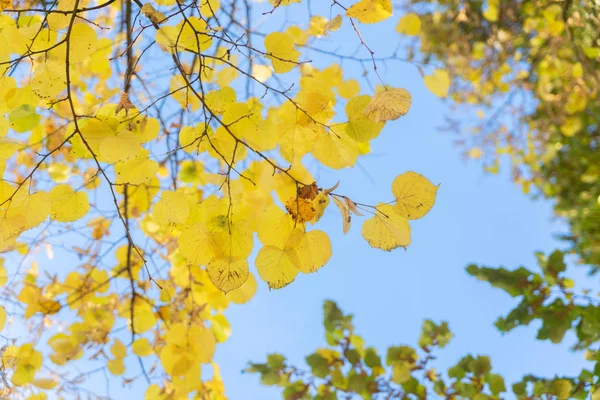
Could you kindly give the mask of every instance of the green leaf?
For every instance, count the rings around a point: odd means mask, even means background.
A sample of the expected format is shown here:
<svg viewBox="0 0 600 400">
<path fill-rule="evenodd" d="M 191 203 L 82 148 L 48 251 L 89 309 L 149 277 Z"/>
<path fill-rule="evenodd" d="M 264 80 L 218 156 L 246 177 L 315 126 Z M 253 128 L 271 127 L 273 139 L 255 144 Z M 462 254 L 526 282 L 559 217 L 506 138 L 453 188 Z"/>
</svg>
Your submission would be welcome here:
<svg viewBox="0 0 600 400">
<path fill-rule="evenodd" d="M 267 357 L 267 362 L 272 369 L 277 370 L 283 369 L 285 366 L 286 357 L 280 354 L 274 353 L 272 353 L 274 354 L 269 354 Z"/>
<path fill-rule="evenodd" d="M 313 375 L 320 378 L 324 378 L 328 376 L 330 372 L 329 363 L 328 359 L 317 353 L 314 353 L 306 357 L 306 362 L 311 368 Z"/>
<path fill-rule="evenodd" d="M 411 376 L 412 368 L 410 364 L 406 363 L 396 363 L 393 367 L 393 371 L 392 380 L 396 383 L 401 384 L 407 381 Z"/>
<path fill-rule="evenodd" d="M 36 113 L 36 109 L 35 106 L 28 104 L 22 104 L 15 108 L 9 113 L 8 118 L 11 128 L 16 132 L 21 133 L 29 131 L 39 125 L 41 119 L 40 115 Z"/>
<path fill-rule="evenodd" d="M 288 385 L 287 385 L 283 392 L 283 398 L 286 400 L 298 400 L 304 397 L 310 387 L 302 381 L 296 381 Z"/>
<path fill-rule="evenodd" d="M 326 330 L 329 331 L 336 329 L 340 325 L 343 318 L 343 313 L 339 308 L 336 303 L 330 300 L 326 300 L 324 304 L 324 325 Z"/>
<path fill-rule="evenodd" d="M 411 347 L 405 346 L 393 346 L 388 348 L 386 359 L 386 364 L 390 366 L 398 363 L 407 362 L 411 364 L 415 364 L 418 359 L 416 352 Z"/>
<path fill-rule="evenodd" d="M 379 367 L 381 366 L 381 359 L 377 352 L 375 348 L 371 347 L 370 347 L 366 349 L 365 354 L 364 360 L 366 365 L 370 368 Z"/>
<path fill-rule="evenodd" d="M 423 324 L 420 338 L 418 344 L 422 348 L 430 347 L 436 345 L 441 348 L 445 347 L 449 342 L 453 336 L 453 335 L 450 331 L 446 322 L 442 322 L 440 325 L 436 325 L 433 321 L 429 320 L 425 320 Z"/>
<path fill-rule="evenodd" d="M 513 384 L 512 387 L 513 393 L 518 396 L 521 396 L 526 394 L 526 392 L 527 382 L 524 381 Z"/>
<path fill-rule="evenodd" d="M 572 389 L 572 385 L 570 381 L 565 379 L 560 379 L 552 382 L 552 393 L 556 395 L 558 399 L 568 399 L 570 395 Z"/>
<path fill-rule="evenodd" d="M 486 380 L 493 394 L 497 395 L 498 394 L 506 391 L 505 383 L 503 377 L 497 374 L 489 374 Z"/>
<path fill-rule="evenodd" d="M 265 373 L 262 374 L 261 379 L 261 383 L 266 386 L 268 386 L 275 385 L 279 383 L 279 374 L 274 371 L 270 370 Z"/>
<path fill-rule="evenodd" d="M 366 375 L 361 374 L 357 374 L 354 370 L 350 370 L 348 377 L 348 390 L 359 394 L 366 389 L 367 382 Z"/>
<path fill-rule="evenodd" d="M 469 364 L 470 369 L 474 374 L 479 376 L 484 375 L 490 372 L 491 368 L 491 363 L 489 357 L 485 356 L 479 356 Z"/>
<path fill-rule="evenodd" d="M 357 364 L 361 361 L 361 357 L 359 353 L 356 349 L 348 349 L 344 354 L 349 363 L 353 366 Z"/>
</svg>

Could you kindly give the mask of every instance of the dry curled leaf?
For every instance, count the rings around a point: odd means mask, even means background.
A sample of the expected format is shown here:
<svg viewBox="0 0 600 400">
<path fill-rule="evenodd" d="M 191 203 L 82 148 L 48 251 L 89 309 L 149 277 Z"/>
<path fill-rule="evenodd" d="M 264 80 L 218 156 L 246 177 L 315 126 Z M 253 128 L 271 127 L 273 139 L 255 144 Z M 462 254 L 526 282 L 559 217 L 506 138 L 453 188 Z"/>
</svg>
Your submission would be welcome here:
<svg viewBox="0 0 600 400">
<path fill-rule="evenodd" d="M 358 216 L 363 216 L 363 214 L 358 211 L 356 204 L 352 200 L 347 197 L 345 197 L 345 201 L 348 208 L 351 212 Z"/>
<path fill-rule="evenodd" d="M 299 198 L 304 199 L 314 200 L 318 193 L 318 188 L 316 182 L 311 183 L 313 184 L 303 186 L 303 187 L 297 189 L 297 194 Z"/>
<path fill-rule="evenodd" d="M 350 228 L 351 221 L 351 217 L 350 210 L 346 202 L 343 201 L 339 198 L 335 196 L 332 196 L 334 202 L 340 211 L 342 217 L 343 225 L 343 234 L 347 234 Z"/>
<path fill-rule="evenodd" d="M 331 193 L 339 186 L 340 182 L 339 180 L 335 185 L 328 189 L 323 189 L 323 192 L 327 195 Z"/>
</svg>

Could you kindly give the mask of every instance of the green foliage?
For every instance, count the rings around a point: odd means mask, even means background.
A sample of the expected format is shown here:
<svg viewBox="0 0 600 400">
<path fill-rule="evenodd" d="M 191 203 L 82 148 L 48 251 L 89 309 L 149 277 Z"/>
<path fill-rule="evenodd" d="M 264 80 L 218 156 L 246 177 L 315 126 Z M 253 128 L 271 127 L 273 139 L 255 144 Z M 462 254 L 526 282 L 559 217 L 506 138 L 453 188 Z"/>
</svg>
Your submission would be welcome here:
<svg viewBox="0 0 600 400">
<path fill-rule="evenodd" d="M 345 399 L 420 399 L 441 397 L 447 399 L 499 399 L 507 396 L 522 399 L 551 399 L 586 398 L 594 389 L 594 374 L 584 370 L 579 377 L 558 377 L 546 379 L 530 375 L 509 387 L 502 376 L 493 371 L 490 357 L 466 355 L 446 371 L 441 373 L 435 371 L 436 351 L 449 343 L 452 335 L 446 322 L 437 324 L 429 320 L 425 321 L 421 331 L 418 348 L 402 345 L 388 347 L 383 367 L 381 356 L 374 347 L 365 347 L 363 338 L 356 335 L 351 315 L 344 315 L 335 303 L 329 300 L 324 303 L 324 325 L 326 334 L 336 330 L 342 334 L 335 343 L 317 350 L 306 357 L 307 369 L 303 369 L 288 362 L 276 353 L 267 357 L 267 363 L 249 363 L 246 372 L 260 374 L 262 384 L 281 387 L 283 398 L 287 400 L 313 399 L 318 400 Z"/>
</svg>

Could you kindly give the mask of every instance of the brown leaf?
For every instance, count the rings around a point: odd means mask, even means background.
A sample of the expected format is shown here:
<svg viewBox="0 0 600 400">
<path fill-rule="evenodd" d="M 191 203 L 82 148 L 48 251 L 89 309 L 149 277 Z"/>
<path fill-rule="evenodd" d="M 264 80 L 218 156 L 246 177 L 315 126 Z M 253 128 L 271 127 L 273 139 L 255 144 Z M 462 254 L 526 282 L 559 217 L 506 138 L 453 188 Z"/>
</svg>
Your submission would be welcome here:
<svg viewBox="0 0 600 400">
<path fill-rule="evenodd" d="M 323 192 L 327 195 L 331 193 L 339 186 L 340 182 L 339 180 L 334 186 L 328 189 L 324 189 Z"/>
<path fill-rule="evenodd" d="M 347 205 L 347 206 L 351 212 L 358 216 L 362 216 L 364 215 L 360 212 L 359 212 L 355 203 L 347 197 L 345 197 L 345 201 Z"/>
<path fill-rule="evenodd" d="M 314 200 L 316 197 L 318 193 L 318 188 L 316 182 L 311 183 L 313 184 L 302 186 L 304 187 L 298 188 L 297 192 L 298 198 L 303 199 Z"/>
<path fill-rule="evenodd" d="M 332 196 L 334 202 L 340 211 L 342 217 L 343 225 L 343 233 L 346 235 L 350 228 L 351 218 L 350 210 L 347 204 L 336 196 Z"/>
</svg>

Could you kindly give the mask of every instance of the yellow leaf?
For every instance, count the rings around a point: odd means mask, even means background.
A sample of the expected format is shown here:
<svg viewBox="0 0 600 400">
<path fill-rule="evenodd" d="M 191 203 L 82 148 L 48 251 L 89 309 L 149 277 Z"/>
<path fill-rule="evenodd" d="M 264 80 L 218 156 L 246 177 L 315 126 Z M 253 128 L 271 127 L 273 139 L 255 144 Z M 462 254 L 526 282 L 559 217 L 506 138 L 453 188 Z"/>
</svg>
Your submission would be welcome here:
<svg viewBox="0 0 600 400">
<path fill-rule="evenodd" d="M 155 176 L 159 168 L 157 162 L 148 158 L 148 150 L 143 149 L 136 158 L 130 159 L 126 161 L 115 164 L 116 179 L 116 183 L 120 184 L 125 183 L 129 183 L 135 185 L 139 185 L 147 181 Z"/>
<path fill-rule="evenodd" d="M 0 305 L 0 332 L 3 330 L 6 323 L 7 318 L 7 314 L 4 307 Z"/>
<path fill-rule="evenodd" d="M 165 191 L 160 194 L 161 199 L 156 203 L 152 209 L 153 220 L 160 224 L 184 224 L 188 219 L 190 212 L 187 197 L 181 192 L 173 192 Z"/>
<path fill-rule="evenodd" d="M 498 8 L 499 4 L 499 0 L 489 0 L 487 8 L 483 13 L 484 18 L 488 20 L 489 21 L 494 22 L 498 20 L 498 16 L 499 10 Z"/>
<path fill-rule="evenodd" d="M 158 24 L 167 18 L 163 13 L 157 11 L 150 3 L 146 3 L 141 7 L 141 12 L 152 22 L 156 24 Z"/>
<path fill-rule="evenodd" d="M 368 119 L 374 122 L 382 122 L 391 120 L 395 120 L 404 115 L 408 112 L 411 104 L 411 96 L 409 92 L 402 88 L 389 88 L 375 94 L 368 106 L 362 111 Z"/>
<path fill-rule="evenodd" d="M 4 286 L 7 283 L 8 279 L 6 270 L 4 266 L 4 259 L 0 259 L 0 287 Z"/>
<path fill-rule="evenodd" d="M 351 138 L 360 143 L 368 141 L 378 136 L 385 123 L 377 123 L 370 120 L 365 115 L 364 111 L 371 102 L 372 100 L 370 96 L 366 95 L 362 95 L 354 98 L 349 101 L 346 106 L 345 110 L 349 121 L 345 125 L 345 133 Z"/>
<path fill-rule="evenodd" d="M 220 7 L 220 3 L 219 0 L 202 0 L 200 7 L 200 15 L 205 16 L 203 17 L 208 18 L 213 17 Z"/>
<path fill-rule="evenodd" d="M 347 11 L 346 15 L 352 18 L 354 18 L 363 23 L 376 23 L 384 20 L 392 16 L 392 5 L 391 0 L 362 0 L 352 5 Z"/>
<path fill-rule="evenodd" d="M 140 338 L 136 340 L 135 340 L 132 345 L 132 350 L 135 355 L 142 357 L 149 356 L 153 354 L 153 350 L 149 341 L 147 338 Z"/>
<path fill-rule="evenodd" d="M 15 132 L 20 133 L 26 132 L 31 130 L 39 124 L 41 120 L 41 116 L 36 111 L 36 107 L 29 104 L 23 104 L 12 110 L 9 114 L 8 118 L 10 126 Z"/>
<path fill-rule="evenodd" d="M 198 361 L 204 364 L 210 363 L 213 358 L 216 347 L 216 339 L 213 332 L 208 328 L 204 327 L 197 330 L 190 330 L 189 336 L 198 346 L 198 352 L 197 357 Z"/>
<path fill-rule="evenodd" d="M 247 259 L 239 257 L 237 258 L 218 258 L 214 259 L 208 263 L 207 268 L 208 275 L 215 286 L 220 290 L 227 293 L 242 286 L 248 278 L 249 274 Z"/>
<path fill-rule="evenodd" d="M 311 200 L 297 197 L 291 197 L 286 203 L 286 208 L 288 212 L 292 217 L 296 221 L 300 223 L 310 221 L 316 216 L 316 211 Z"/>
<path fill-rule="evenodd" d="M 314 230 L 305 233 L 296 250 L 300 263 L 300 270 L 305 273 L 311 273 L 315 272 L 327 263 L 332 253 L 331 243 L 327 234 L 319 230 Z"/>
<path fill-rule="evenodd" d="M 273 72 L 271 68 L 267 65 L 257 64 L 253 64 L 252 69 L 252 75 L 254 78 L 260 82 L 266 82 L 271 76 Z"/>
<path fill-rule="evenodd" d="M 41 223 L 46 220 L 51 209 L 51 200 L 49 194 L 41 191 L 30 195 L 27 193 L 22 198 L 20 195 L 24 190 L 22 187 L 13 199 L 13 201 L 5 214 L 7 218 L 18 218 L 23 225 L 23 229 L 30 229 L 37 226 Z"/>
<path fill-rule="evenodd" d="M 120 341 L 121 340 L 115 339 L 113 344 L 110 349 L 113 356 L 116 358 L 122 359 L 122 358 L 126 357 L 127 353 L 127 351 L 125 345 Z"/>
<path fill-rule="evenodd" d="M 237 304 L 243 304 L 249 301 L 253 297 L 257 290 L 257 283 L 255 278 L 253 274 L 249 273 L 248 278 L 241 286 L 227 293 L 227 297 L 233 302 Z"/>
<path fill-rule="evenodd" d="M 258 218 L 259 222 L 260 222 L 256 228 L 259 240 L 261 241 L 263 245 L 273 245 L 281 248 L 285 248 L 289 238 L 294 228 L 295 224 L 291 216 L 275 205 L 272 205 L 261 211 Z"/>
<path fill-rule="evenodd" d="M 414 36 L 419 35 L 421 28 L 421 22 L 420 18 L 417 14 L 413 13 L 408 13 L 402 17 L 399 21 L 396 27 L 396 31 L 401 34 L 409 36 Z"/>
<path fill-rule="evenodd" d="M 340 96 L 346 99 L 352 98 L 358 95 L 360 91 L 360 86 L 358 82 L 354 79 L 350 79 L 337 86 L 337 89 Z"/>
<path fill-rule="evenodd" d="M 74 23 L 70 32 L 70 43 L 69 54 L 71 63 L 79 63 L 89 58 L 96 50 L 97 38 L 95 30 L 87 23 Z"/>
<path fill-rule="evenodd" d="M 98 158 L 99 160 L 111 163 L 122 162 L 133 159 L 140 154 L 142 149 L 141 144 L 137 136 L 130 132 L 124 131 L 115 136 L 110 136 L 103 140 L 100 144 Z"/>
<path fill-rule="evenodd" d="M 36 379 L 31 383 L 38 388 L 46 390 L 50 390 L 57 386 L 59 384 L 56 380 L 48 378 L 40 378 Z"/>
<path fill-rule="evenodd" d="M 256 258 L 255 264 L 257 268 L 258 273 L 262 280 L 266 282 L 270 288 L 276 289 L 283 288 L 294 280 L 298 273 L 301 265 L 296 250 L 292 249 L 283 250 L 277 247 L 268 245 L 261 248 Z"/>
<path fill-rule="evenodd" d="M 329 133 L 321 132 L 314 141 L 311 151 L 315 158 L 325 166 L 335 169 L 340 169 L 353 166 L 358 158 L 358 145 L 354 139 L 348 136 L 347 131 L 340 129 L 332 129 Z"/>
<path fill-rule="evenodd" d="M 51 208 L 50 213 L 51 218 L 60 222 L 72 222 L 81 218 L 87 214 L 90 208 L 86 191 L 74 192 L 70 185 L 62 184 L 54 187 L 50 193 Z"/>
<path fill-rule="evenodd" d="M 276 7 L 283 6 L 287 6 L 293 3 L 298 3 L 302 0 L 269 0 L 269 2 L 272 6 Z"/>
<path fill-rule="evenodd" d="M 156 324 L 157 318 L 151 305 L 144 301 L 135 300 L 137 301 L 134 304 L 134 321 L 133 321 L 136 334 L 137 333 L 142 333 L 147 331 L 153 328 Z M 127 316 L 129 319 L 130 315 L 130 311 L 128 311 Z"/>
<path fill-rule="evenodd" d="M 394 206 L 385 204 L 378 204 L 376 213 L 372 218 L 365 221 L 362 228 L 362 234 L 364 239 L 373 247 L 382 249 L 388 251 L 400 247 L 406 248 L 410 243 L 410 228 L 408 219 L 399 214 Z"/>
<path fill-rule="evenodd" d="M 198 17 L 193 16 L 181 21 L 175 26 L 164 26 L 159 29 L 156 34 L 156 42 L 164 48 L 170 51 L 189 51 L 199 53 L 211 47 L 212 42 L 212 38 L 208 33 L 206 22 Z M 173 0 L 173 5 L 176 2 Z"/>
<path fill-rule="evenodd" d="M 182 255 L 193 265 L 205 265 L 213 259 L 216 255 L 215 245 L 213 236 L 204 223 L 197 223 L 186 228 L 178 238 L 179 249 Z"/>
<path fill-rule="evenodd" d="M 434 94 L 439 97 L 445 98 L 447 96 L 450 85 L 450 78 L 448 72 L 445 70 L 439 69 L 435 69 L 432 75 L 426 76 L 424 77 L 424 81 L 427 88 Z"/>
<path fill-rule="evenodd" d="M 122 375 L 125 371 L 125 366 L 123 361 L 124 360 L 120 358 L 118 359 L 114 359 L 108 360 L 107 365 L 108 370 L 114 375 L 117 376 Z"/>
<path fill-rule="evenodd" d="M 59 183 L 63 183 L 67 182 L 71 174 L 71 169 L 69 165 L 65 164 L 57 163 L 53 163 L 48 168 L 48 173 L 51 179 L 55 182 Z"/>
<path fill-rule="evenodd" d="M 573 136 L 582 129 L 582 123 L 580 117 L 567 117 L 564 123 L 560 125 L 559 129 L 564 136 L 571 137 Z"/>
<path fill-rule="evenodd" d="M 434 185 L 425 177 L 415 172 L 410 171 L 396 177 L 392 185 L 392 191 L 396 199 L 396 203 L 395 207 L 398 214 L 408 219 L 413 220 L 419 219 L 428 213 L 434 204 L 439 186 Z"/>
<path fill-rule="evenodd" d="M 295 50 L 293 40 L 289 34 L 282 32 L 272 32 L 265 37 L 264 42 L 268 58 L 271 60 L 275 73 L 285 73 L 291 71 L 296 65 L 300 55 L 299 51 Z"/>
</svg>

